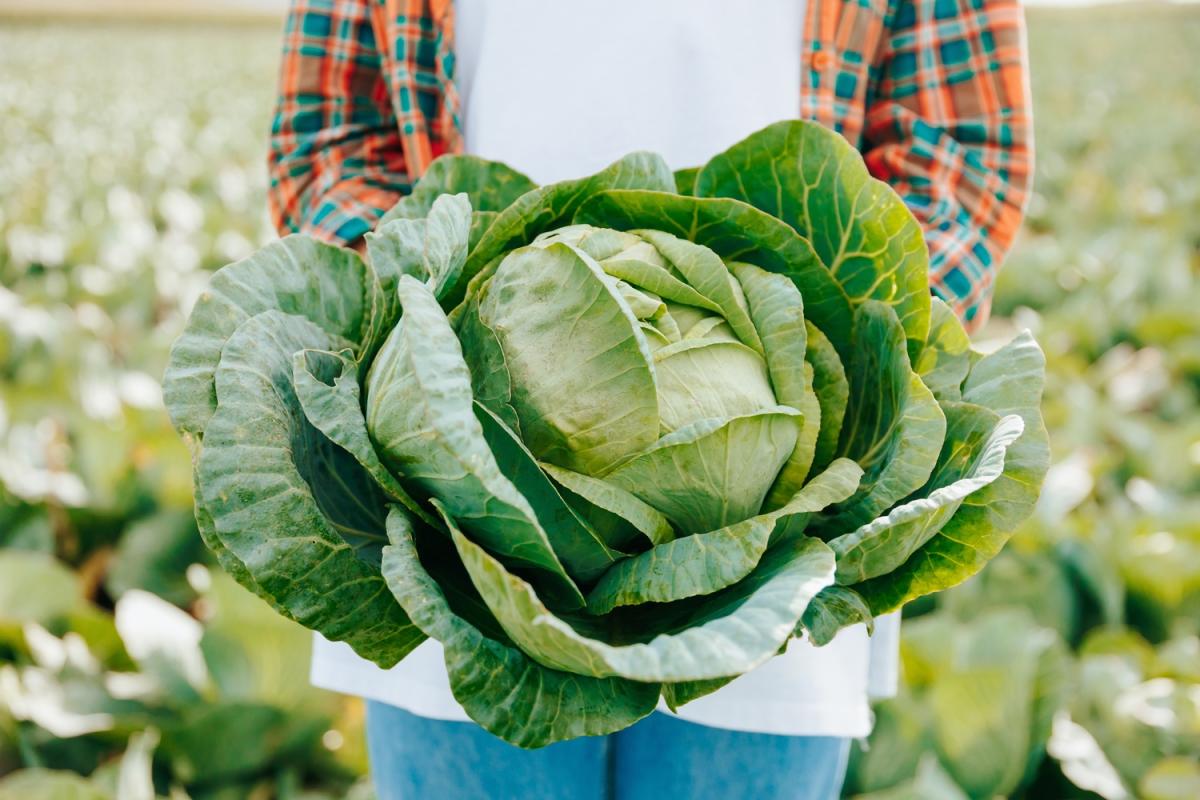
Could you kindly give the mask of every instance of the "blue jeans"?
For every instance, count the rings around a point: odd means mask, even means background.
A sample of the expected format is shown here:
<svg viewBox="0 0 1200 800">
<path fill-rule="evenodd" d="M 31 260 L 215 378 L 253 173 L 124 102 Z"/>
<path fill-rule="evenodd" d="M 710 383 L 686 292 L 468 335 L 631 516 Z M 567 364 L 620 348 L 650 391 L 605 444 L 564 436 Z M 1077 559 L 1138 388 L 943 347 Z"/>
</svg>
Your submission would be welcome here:
<svg viewBox="0 0 1200 800">
<path fill-rule="evenodd" d="M 630 728 L 610 736 L 582 738 L 529 751 L 507 744 L 472 723 L 426 719 L 389 705 L 367 701 L 367 733 L 371 770 L 379 800 L 671 800 L 748 799 L 837 800 L 845 774 L 850 740 L 831 737 L 795 737 L 730 731 L 694 724 L 657 712 Z"/>
</svg>

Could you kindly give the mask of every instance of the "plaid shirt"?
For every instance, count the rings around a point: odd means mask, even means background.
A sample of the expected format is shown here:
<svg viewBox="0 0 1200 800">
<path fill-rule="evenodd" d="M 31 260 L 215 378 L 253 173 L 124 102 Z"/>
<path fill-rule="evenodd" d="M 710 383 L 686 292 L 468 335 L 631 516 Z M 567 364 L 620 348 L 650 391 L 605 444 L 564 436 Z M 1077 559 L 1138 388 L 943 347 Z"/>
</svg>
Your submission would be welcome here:
<svg viewBox="0 0 1200 800">
<path fill-rule="evenodd" d="M 994 276 L 1018 229 L 1031 179 L 1032 137 L 1023 16 L 1018 0 L 808 0 L 800 113 L 838 131 L 861 150 L 872 173 L 892 185 L 922 222 L 930 251 L 932 288 L 974 329 L 986 319 Z M 271 133 L 269 203 L 279 232 L 302 231 L 328 241 L 344 243 L 357 239 L 406 192 L 436 156 L 461 149 L 458 100 L 453 81 L 453 7 L 450 0 L 293 0 L 286 27 L 279 96 Z"/>
</svg>

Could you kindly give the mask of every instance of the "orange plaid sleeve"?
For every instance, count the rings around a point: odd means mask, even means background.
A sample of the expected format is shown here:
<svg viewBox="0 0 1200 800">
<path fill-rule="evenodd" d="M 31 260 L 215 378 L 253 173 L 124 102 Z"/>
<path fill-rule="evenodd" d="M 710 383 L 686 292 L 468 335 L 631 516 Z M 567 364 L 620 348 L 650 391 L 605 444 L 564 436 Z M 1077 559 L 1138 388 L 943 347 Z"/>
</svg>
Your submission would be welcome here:
<svg viewBox="0 0 1200 800">
<path fill-rule="evenodd" d="M 894 0 L 866 111 L 863 151 L 871 171 L 896 189 L 924 225 L 931 258 L 931 286 L 948 303 L 972 330 L 987 320 L 995 274 L 1012 243 L 1022 218 L 1031 179 L 1032 135 L 1024 19 L 1018 0 Z"/>
<path fill-rule="evenodd" d="M 358 238 L 410 188 L 411 180 L 400 130 L 391 103 L 371 15 L 382 8 L 371 0 L 293 0 L 286 23 L 277 102 L 271 132 L 268 163 L 270 176 L 269 210 L 280 234 L 300 231 L 326 241 L 345 244 Z"/>
</svg>

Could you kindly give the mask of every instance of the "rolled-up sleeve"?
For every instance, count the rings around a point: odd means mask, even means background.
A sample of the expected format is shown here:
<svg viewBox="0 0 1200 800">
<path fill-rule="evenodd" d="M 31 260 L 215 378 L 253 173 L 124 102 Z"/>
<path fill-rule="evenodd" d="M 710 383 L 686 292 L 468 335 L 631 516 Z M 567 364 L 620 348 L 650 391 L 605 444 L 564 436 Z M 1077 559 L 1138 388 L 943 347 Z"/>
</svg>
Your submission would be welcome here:
<svg viewBox="0 0 1200 800">
<path fill-rule="evenodd" d="M 345 245 L 363 235 L 412 185 L 398 126 L 389 99 L 371 17 L 377 5 L 369 0 L 293 0 L 286 23 L 278 95 L 270 134 L 268 204 L 273 221 L 279 233 L 303 232 L 324 240 Z"/>
</svg>

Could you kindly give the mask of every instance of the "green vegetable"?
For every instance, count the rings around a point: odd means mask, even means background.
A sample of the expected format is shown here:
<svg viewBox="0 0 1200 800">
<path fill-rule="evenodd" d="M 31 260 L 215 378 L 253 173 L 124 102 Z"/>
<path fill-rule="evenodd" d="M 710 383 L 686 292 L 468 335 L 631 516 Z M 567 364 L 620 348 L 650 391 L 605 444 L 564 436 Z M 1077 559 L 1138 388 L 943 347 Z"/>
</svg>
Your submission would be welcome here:
<svg viewBox="0 0 1200 800">
<path fill-rule="evenodd" d="M 949 309 L 929 296 L 926 251 L 918 222 L 841 137 L 810 122 L 769 126 L 679 179 L 657 155 L 632 154 L 592 177 L 540 187 L 503 165 L 472 158 L 444 157 L 367 238 L 368 260 L 301 236 L 288 237 L 217 273 L 172 351 L 164 392 L 174 424 L 194 447 L 199 529 L 226 569 L 280 612 L 388 667 L 429 636 L 443 642 L 453 693 L 475 720 L 498 736 L 525 747 L 619 730 L 651 712 L 661 696 L 678 706 L 771 659 L 796 635 L 826 643 L 836 631 L 962 581 L 983 566 L 1031 509 L 1048 459 L 1040 411 L 1042 355 L 1028 335 L 985 357 L 974 353 Z"/>
</svg>

